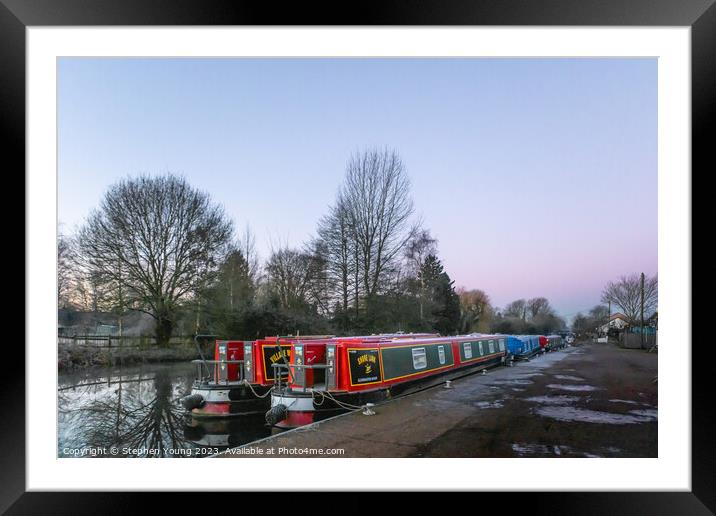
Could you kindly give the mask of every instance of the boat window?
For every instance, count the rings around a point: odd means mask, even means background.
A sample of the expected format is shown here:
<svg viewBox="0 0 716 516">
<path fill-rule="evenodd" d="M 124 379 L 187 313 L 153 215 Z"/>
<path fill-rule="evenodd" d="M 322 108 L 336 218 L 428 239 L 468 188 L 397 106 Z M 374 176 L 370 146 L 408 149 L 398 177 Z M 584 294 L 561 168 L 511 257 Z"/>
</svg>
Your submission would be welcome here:
<svg viewBox="0 0 716 516">
<path fill-rule="evenodd" d="M 446 360 L 444 346 L 440 345 L 438 348 L 439 361 L 441 365 L 444 364 L 445 364 Z"/>
<path fill-rule="evenodd" d="M 422 369 L 427 367 L 427 361 L 425 348 L 413 348 L 412 353 L 414 369 Z"/>
<path fill-rule="evenodd" d="M 494 353 L 495 351 L 494 345 L 494 341 L 492 340 L 490 340 L 488 344 L 490 353 Z"/>
<path fill-rule="evenodd" d="M 465 358 L 468 359 L 472 358 L 472 347 L 470 342 L 467 342 L 463 344 L 463 349 Z"/>
</svg>

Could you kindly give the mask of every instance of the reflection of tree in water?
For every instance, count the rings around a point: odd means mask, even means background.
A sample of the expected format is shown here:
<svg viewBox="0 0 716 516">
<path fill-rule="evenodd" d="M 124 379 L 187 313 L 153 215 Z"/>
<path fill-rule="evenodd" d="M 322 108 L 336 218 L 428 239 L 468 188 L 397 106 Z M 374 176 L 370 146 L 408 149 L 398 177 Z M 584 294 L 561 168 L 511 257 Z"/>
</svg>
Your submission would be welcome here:
<svg viewBox="0 0 716 516">
<path fill-rule="evenodd" d="M 115 388 L 111 388 L 103 395 L 97 396 L 77 411 L 81 413 L 73 421 L 73 431 L 81 433 L 86 446 L 102 448 L 117 447 L 120 452 L 117 456 L 168 456 L 165 450 L 185 448 L 187 443 L 183 437 L 184 411 L 174 400 L 175 397 L 171 379 L 167 371 L 159 370 L 152 379 L 123 380 L 121 374 Z M 60 401 L 60 410 L 70 403 L 63 403 L 61 392 Z M 128 453 L 122 453 L 122 448 L 132 448 Z"/>
<path fill-rule="evenodd" d="M 117 441 L 126 447 L 155 450 L 155 456 L 165 456 L 165 449 L 178 449 L 184 447 L 185 442 L 180 433 L 183 429 L 184 414 L 182 409 L 172 401 L 172 385 L 167 372 L 159 372 L 154 379 L 155 396 L 147 403 L 133 410 L 126 412 L 124 419 L 126 430 L 120 427 Z"/>
</svg>

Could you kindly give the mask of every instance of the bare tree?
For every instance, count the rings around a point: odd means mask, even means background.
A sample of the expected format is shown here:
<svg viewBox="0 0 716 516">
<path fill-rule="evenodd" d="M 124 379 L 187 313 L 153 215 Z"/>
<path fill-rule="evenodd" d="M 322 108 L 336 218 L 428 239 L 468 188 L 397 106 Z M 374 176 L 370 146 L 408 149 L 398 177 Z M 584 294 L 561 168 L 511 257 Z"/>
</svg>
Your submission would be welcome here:
<svg viewBox="0 0 716 516">
<path fill-rule="evenodd" d="M 79 232 L 77 239 L 83 266 L 87 272 L 106 284 L 117 283 L 134 303 L 132 308 L 149 314 L 155 319 L 157 343 L 166 344 L 171 335 L 179 305 L 194 295 L 214 274 L 220 261 L 225 254 L 232 235 L 232 224 L 225 216 L 222 208 L 212 203 L 209 195 L 193 188 L 182 178 L 172 175 L 122 180 L 108 189 L 98 209 L 92 212 Z"/>
<path fill-rule="evenodd" d="M 522 299 L 518 299 L 508 304 L 505 308 L 503 312 L 505 316 L 518 318 L 524 321 L 526 320 L 527 308 L 527 304 L 526 300 Z"/>
<path fill-rule="evenodd" d="M 572 331 L 580 337 L 591 331 L 595 331 L 591 324 L 591 320 L 579 311 L 574 317 L 572 321 L 571 327 Z"/>
<path fill-rule="evenodd" d="M 98 312 L 110 309 L 108 299 L 110 289 L 107 282 L 96 273 L 83 270 L 76 270 L 74 276 L 72 298 L 74 302 L 73 304 L 84 311 L 91 312 Z"/>
<path fill-rule="evenodd" d="M 589 311 L 589 316 L 593 318 L 594 320 L 599 321 L 604 321 L 608 318 L 609 314 L 609 310 L 607 305 L 599 304 L 592 307 Z"/>
<path fill-rule="evenodd" d="M 463 288 L 458 288 L 457 293 L 460 299 L 461 317 L 461 326 L 460 331 L 465 332 L 477 331 L 483 328 L 487 329 L 485 324 L 492 310 L 489 297 L 484 291 L 477 289 L 467 290 Z"/>
<path fill-rule="evenodd" d="M 109 302 L 111 288 L 106 284 L 96 272 L 84 270 L 79 259 L 76 239 L 60 233 L 58 239 L 57 283 L 58 291 L 58 308 L 72 308 L 90 312 L 110 309 Z"/>
<path fill-rule="evenodd" d="M 259 280 L 259 274 L 260 262 L 257 250 L 256 249 L 256 241 L 255 236 L 249 224 L 246 224 L 243 232 L 238 240 L 237 247 L 246 261 L 248 266 L 248 273 L 251 281 L 256 282 Z"/>
<path fill-rule="evenodd" d="M 618 281 L 614 282 L 609 282 L 603 291 L 601 301 L 605 303 L 610 302 L 619 308 L 632 324 L 636 323 L 640 318 L 641 306 L 641 279 L 639 274 L 633 274 L 620 277 Z M 656 275 L 652 277 L 646 276 L 644 283 L 644 314 L 651 314 L 655 312 L 657 308 L 658 298 L 658 279 Z"/>
<path fill-rule="evenodd" d="M 308 254 L 284 245 L 276 250 L 272 250 L 271 255 L 266 265 L 266 271 L 269 289 L 277 296 L 281 307 L 287 309 L 305 307 L 309 301 L 308 297 L 313 276 L 315 271 L 312 257 Z"/>
<path fill-rule="evenodd" d="M 579 311 L 574 317 L 572 321 L 572 330 L 580 336 L 590 333 L 596 333 L 599 327 L 607 323 L 608 323 L 608 306 L 600 304 L 591 308 L 586 315 Z"/>
<path fill-rule="evenodd" d="M 412 273 L 417 274 L 428 255 L 437 255 L 437 240 L 431 234 L 429 230 L 421 227 L 416 227 L 406 244 L 405 249 L 405 255 Z"/>
<path fill-rule="evenodd" d="M 596 328 L 609 322 L 609 308 L 605 305 L 599 304 L 592 307 L 589 311 L 588 319 L 594 331 Z"/>
<path fill-rule="evenodd" d="M 305 246 L 304 253 L 306 257 L 309 269 L 308 292 L 308 300 L 315 308 L 317 312 L 323 315 L 328 315 L 330 312 L 332 278 L 329 272 L 329 263 L 326 243 L 320 239 L 314 239 Z"/>
<path fill-rule="evenodd" d="M 546 298 L 542 297 L 537 297 L 535 298 L 529 299 L 526 303 L 527 312 L 531 320 L 543 315 L 549 315 L 555 313 L 551 306 L 549 302 Z"/>
<path fill-rule="evenodd" d="M 336 204 L 329 209 L 329 213 L 319 221 L 318 232 L 319 237 L 323 244 L 327 263 L 327 271 L 331 288 L 336 290 L 337 297 L 341 307 L 344 312 L 348 310 L 349 299 L 353 286 L 353 277 L 357 265 L 355 259 L 355 240 L 346 207 L 342 198 L 339 194 Z"/>
<path fill-rule="evenodd" d="M 354 272 L 361 284 L 364 295 L 370 297 L 376 294 L 387 283 L 386 276 L 392 273 L 395 260 L 403 249 L 411 234 L 410 219 L 414 209 L 410 194 L 410 183 L 401 160 L 396 152 L 386 150 L 370 150 L 354 155 L 348 162 L 345 179 L 340 195 L 347 217 L 351 235 L 355 245 L 354 253 L 356 260 L 356 266 Z"/>
</svg>

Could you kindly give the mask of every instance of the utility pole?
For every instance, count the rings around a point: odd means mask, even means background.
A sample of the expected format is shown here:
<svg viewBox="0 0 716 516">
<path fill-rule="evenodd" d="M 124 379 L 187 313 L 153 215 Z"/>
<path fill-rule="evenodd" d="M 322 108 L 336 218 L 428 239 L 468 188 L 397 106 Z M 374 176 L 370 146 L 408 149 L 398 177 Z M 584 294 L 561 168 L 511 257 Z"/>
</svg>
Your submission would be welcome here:
<svg viewBox="0 0 716 516">
<path fill-rule="evenodd" d="M 640 333 L 640 341 L 641 349 L 645 348 L 644 347 L 644 285 L 645 277 L 642 271 L 640 281 L 640 326 L 641 324 Z"/>
</svg>

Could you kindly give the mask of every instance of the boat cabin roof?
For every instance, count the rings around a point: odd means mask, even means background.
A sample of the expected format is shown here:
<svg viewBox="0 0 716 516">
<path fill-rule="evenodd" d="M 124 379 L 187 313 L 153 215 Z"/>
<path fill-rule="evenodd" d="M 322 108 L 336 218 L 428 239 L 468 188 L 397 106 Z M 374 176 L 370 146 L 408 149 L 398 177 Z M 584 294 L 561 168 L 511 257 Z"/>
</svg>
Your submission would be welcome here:
<svg viewBox="0 0 716 516">
<path fill-rule="evenodd" d="M 353 338 L 337 339 L 338 343 L 359 345 L 361 344 L 378 345 L 382 347 L 391 345 L 412 346 L 423 344 L 436 344 L 458 342 L 469 342 L 477 340 L 488 340 L 504 338 L 504 335 L 475 334 L 465 335 L 440 337 L 396 338 L 391 338 L 374 341 L 369 341 Z"/>
</svg>

